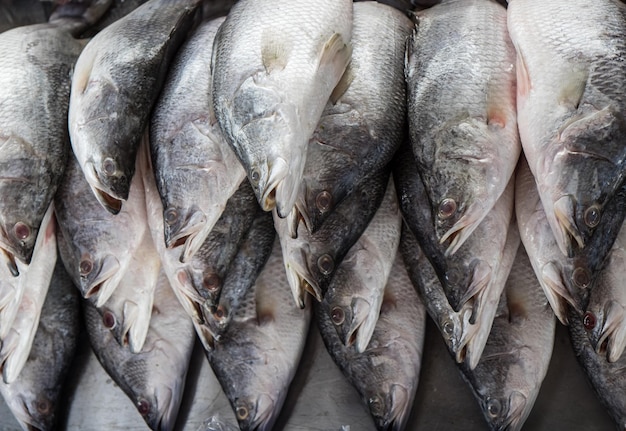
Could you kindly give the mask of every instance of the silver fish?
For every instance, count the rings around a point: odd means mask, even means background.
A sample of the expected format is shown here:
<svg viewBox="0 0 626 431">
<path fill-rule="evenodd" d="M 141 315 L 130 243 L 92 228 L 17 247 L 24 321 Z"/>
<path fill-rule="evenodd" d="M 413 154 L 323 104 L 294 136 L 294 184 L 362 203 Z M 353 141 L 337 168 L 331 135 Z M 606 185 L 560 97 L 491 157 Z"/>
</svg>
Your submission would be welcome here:
<svg viewBox="0 0 626 431">
<path fill-rule="evenodd" d="M 350 59 L 350 41 L 352 29 L 352 0 L 241 0 L 234 5 L 216 37 L 213 52 L 213 101 L 216 117 L 227 141 L 243 164 L 261 207 L 267 211 L 276 207 L 280 216 L 285 217 L 293 208 L 300 186 L 306 159 L 307 145 L 333 89 L 339 81 Z"/>
<path fill-rule="evenodd" d="M 301 190 L 298 195 L 295 208 L 311 233 L 317 232 L 334 208 L 368 176 L 379 171 L 388 164 L 405 137 L 406 121 L 404 70 L 404 48 L 406 39 L 412 27 L 411 21 L 402 13 L 387 6 L 374 2 L 354 3 L 352 42 L 352 59 L 326 107 L 309 143 Z"/>
<path fill-rule="evenodd" d="M 346 347 L 338 336 L 331 316 L 321 307 L 316 307 L 316 313 L 319 329 L 327 349 L 334 361 L 357 390 L 370 412 L 378 430 L 400 431 L 405 428 L 413 405 L 418 383 L 421 365 L 426 322 L 426 311 L 409 278 L 402 257 L 398 251 L 385 290 L 379 317 L 370 342 L 364 352 L 358 352 L 355 345 Z"/>
<path fill-rule="evenodd" d="M 385 290 L 399 244 L 402 220 L 392 179 L 390 179 L 386 193 L 380 207 L 359 240 L 352 246 L 339 266 L 321 303 L 321 309 L 331 320 L 341 341 L 347 346 L 355 345 L 356 352 L 364 352 L 370 341 L 379 316 Z"/>
<path fill-rule="evenodd" d="M 52 430 L 56 427 L 58 408 L 62 401 L 60 397 L 66 377 L 71 367 L 80 331 L 80 309 L 79 294 L 59 259 L 56 263 L 53 276 L 42 309 L 37 330 L 29 356 L 18 378 L 9 385 L 0 383 L 0 392 L 22 429 Z"/>
<path fill-rule="evenodd" d="M 460 365 L 460 369 L 478 401 L 490 429 L 513 431 L 520 430 L 533 407 L 542 382 L 546 375 L 552 354 L 555 334 L 556 320 L 537 279 L 534 274 L 523 246 L 520 245 L 500 300 L 490 333 L 481 358 L 476 367 L 472 370 L 465 364 Z"/>
<path fill-rule="evenodd" d="M 514 171 L 521 150 L 516 121 L 515 88 L 515 51 L 507 32 L 506 9 L 492 0 L 444 1 L 416 14 L 416 29 L 407 43 L 406 74 L 409 133 L 413 150 L 432 210 L 433 227 L 436 231 L 438 240 L 446 250 L 446 255 L 452 255 L 465 243 L 491 209 L 504 191 Z"/>
<path fill-rule="evenodd" d="M 154 170 L 160 195 L 162 199 L 165 239 L 168 248 L 181 247 L 181 260 L 187 262 L 199 249 L 225 208 L 228 199 L 237 189 L 246 175 L 235 154 L 224 140 L 212 110 L 211 99 L 211 75 L 206 71 L 210 70 L 211 52 L 206 46 L 212 46 L 215 35 L 224 18 L 219 18 L 202 24 L 183 45 L 172 62 L 163 90 L 155 106 L 150 125 L 150 144 Z"/>
<path fill-rule="evenodd" d="M 578 256 L 581 260 L 580 266 L 594 275 L 601 265 L 615 239 L 626 214 L 626 194 L 615 195 L 623 187 L 626 176 L 626 97 L 620 83 L 626 81 L 626 65 L 623 60 L 626 50 L 626 4 L 615 0 L 600 0 L 591 8 L 585 0 L 559 0 L 548 2 L 537 0 L 510 0 L 508 10 L 508 28 L 517 52 L 517 107 L 520 137 L 529 166 L 535 178 L 546 216 L 562 253 L 570 257 Z M 594 247 L 589 244 L 595 237 L 601 237 L 596 242 L 600 247 Z"/>
<path fill-rule="evenodd" d="M 310 306 L 303 310 L 292 304 L 290 289 L 285 275 L 279 242 L 276 240 L 270 257 L 253 288 L 249 290 L 244 302 L 232 319 L 220 342 L 213 349 L 204 351 L 233 409 L 241 430 L 267 431 L 271 430 L 285 400 L 289 386 L 295 374 L 304 347 L 310 319 Z"/>
<path fill-rule="evenodd" d="M 130 399 L 151 429 L 163 431 L 173 430 L 184 391 L 185 379 L 195 339 L 195 335 L 190 320 L 176 299 L 164 273 L 160 274 L 155 296 L 150 326 L 142 352 L 132 353 L 127 346 L 120 346 L 109 329 L 105 326 L 97 309 L 90 302 L 84 301 L 85 320 L 90 342 L 94 352 L 105 370 Z"/>
<path fill-rule="evenodd" d="M 198 10 L 200 0 L 150 0 L 119 20 L 104 29 L 91 39 L 79 57 L 73 73 L 68 115 L 69 133 L 72 147 L 83 172 L 94 194 L 103 207 L 112 213 L 117 214 L 128 197 L 135 168 L 135 160 L 141 138 L 148 123 L 149 115 L 165 78 L 168 64 L 199 15 Z"/>
</svg>

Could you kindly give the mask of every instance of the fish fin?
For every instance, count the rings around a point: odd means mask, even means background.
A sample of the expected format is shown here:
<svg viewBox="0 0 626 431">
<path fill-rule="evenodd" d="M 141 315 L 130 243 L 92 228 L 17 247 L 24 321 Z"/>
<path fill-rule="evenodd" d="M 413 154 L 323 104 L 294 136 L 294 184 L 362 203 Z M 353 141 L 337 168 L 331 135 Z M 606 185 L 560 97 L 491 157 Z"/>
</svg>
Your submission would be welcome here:
<svg viewBox="0 0 626 431">
<path fill-rule="evenodd" d="M 355 76 L 352 65 L 350 63 L 346 68 L 346 69 L 338 83 L 333 90 L 330 97 L 330 100 L 333 105 L 337 104 L 341 98 L 349 88 Z"/>
<path fill-rule="evenodd" d="M 524 58 L 523 54 L 518 50 L 517 57 L 516 65 L 517 83 L 516 82 L 517 90 L 517 95 L 526 98 L 530 92 L 532 88 L 532 84 Z"/>
<path fill-rule="evenodd" d="M 351 60 L 352 50 L 352 46 L 344 41 L 341 35 L 335 32 L 324 45 L 319 58 L 318 67 L 320 69 L 325 69 L 329 67 L 332 71 L 331 74 L 340 78 L 344 73 Z"/>
<path fill-rule="evenodd" d="M 290 55 L 291 49 L 285 43 L 284 39 L 281 39 L 280 35 L 273 32 L 271 33 L 265 32 L 262 34 L 261 51 L 261 60 L 267 74 L 270 74 L 275 71 L 283 70 L 287 65 Z"/>
</svg>

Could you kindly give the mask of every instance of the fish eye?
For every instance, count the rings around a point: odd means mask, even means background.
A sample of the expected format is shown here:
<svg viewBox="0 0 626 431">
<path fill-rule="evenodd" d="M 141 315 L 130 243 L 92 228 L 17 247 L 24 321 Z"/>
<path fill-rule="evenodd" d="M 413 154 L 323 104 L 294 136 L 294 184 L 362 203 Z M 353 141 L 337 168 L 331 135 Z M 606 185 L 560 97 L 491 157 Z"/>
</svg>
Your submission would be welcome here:
<svg viewBox="0 0 626 431">
<path fill-rule="evenodd" d="M 228 312 L 226 308 L 221 305 L 219 305 L 214 313 L 216 318 L 221 321 L 222 320 L 226 319 Z"/>
<path fill-rule="evenodd" d="M 178 217 L 178 213 L 175 208 L 170 208 L 165 211 L 164 215 L 164 219 L 167 224 L 170 225 L 174 224 L 177 221 Z"/>
<path fill-rule="evenodd" d="M 331 274 L 334 269 L 334 262 L 332 257 L 328 254 L 323 254 L 323 255 L 319 257 L 317 261 L 317 265 L 319 269 L 322 274 L 327 276 L 327 275 Z"/>
<path fill-rule="evenodd" d="M 87 257 L 80 261 L 79 266 L 79 272 L 81 276 L 86 276 L 92 272 L 93 268 L 93 262 L 90 257 Z"/>
<path fill-rule="evenodd" d="M 143 399 L 141 399 L 137 402 L 136 406 L 138 411 L 142 416 L 146 416 L 150 411 L 150 404 L 147 400 Z"/>
<path fill-rule="evenodd" d="M 35 406 L 37 410 L 40 414 L 45 415 L 50 413 L 52 408 L 51 403 L 47 400 L 41 399 L 36 402 Z"/>
<path fill-rule="evenodd" d="M 590 312 L 586 312 L 583 317 L 582 323 L 586 330 L 590 331 L 594 329 L 596 325 L 596 318 L 594 314 Z"/>
<path fill-rule="evenodd" d="M 342 308 L 338 306 L 335 306 L 331 311 L 331 318 L 332 322 L 336 325 L 340 325 L 344 322 L 345 318 L 345 314 Z"/>
<path fill-rule="evenodd" d="M 587 288 L 591 281 L 591 276 L 588 270 L 582 267 L 579 267 L 574 270 L 572 277 L 574 283 L 577 287 L 582 288 Z"/>
<path fill-rule="evenodd" d="M 246 420 L 249 416 L 249 409 L 244 405 L 238 405 L 235 411 L 237 419 L 241 421 Z"/>
<path fill-rule="evenodd" d="M 369 407 L 371 414 L 375 416 L 379 416 L 382 415 L 383 411 L 383 403 L 381 399 L 378 395 L 375 395 L 368 400 Z"/>
<path fill-rule="evenodd" d="M 117 168 L 116 162 L 112 159 L 110 158 L 106 158 L 103 162 L 102 169 L 103 167 L 103 171 L 106 175 L 111 176 L 116 172 Z"/>
<path fill-rule="evenodd" d="M 593 205 L 585 210 L 583 218 L 586 225 L 590 228 L 594 228 L 599 224 L 601 217 L 601 212 L 598 206 Z"/>
<path fill-rule="evenodd" d="M 489 398 L 486 403 L 487 411 L 489 415 L 495 418 L 499 416 L 500 415 L 502 410 L 502 406 L 499 400 L 493 398 Z"/>
<path fill-rule="evenodd" d="M 104 326 L 108 329 L 110 330 L 114 328 L 115 327 L 117 322 L 116 321 L 115 315 L 111 312 L 107 310 L 107 311 L 104 312 L 102 317 Z"/>
<path fill-rule="evenodd" d="M 453 334 L 454 330 L 454 325 L 452 321 L 450 320 L 446 320 L 442 325 L 444 333 L 449 336 L 450 336 Z"/>
<path fill-rule="evenodd" d="M 19 239 L 20 240 L 26 240 L 31 234 L 31 230 L 29 226 L 22 222 L 17 222 L 14 226 L 14 231 L 15 237 Z"/>
<path fill-rule="evenodd" d="M 454 199 L 449 198 L 445 198 L 440 202 L 439 207 L 438 217 L 445 220 L 449 218 L 454 215 L 457 210 L 457 205 Z"/>
<path fill-rule="evenodd" d="M 259 182 L 260 178 L 260 172 L 256 169 L 252 171 L 250 175 L 250 179 L 252 183 L 256 184 Z"/>
<path fill-rule="evenodd" d="M 321 191 L 317 196 L 315 201 L 317 209 L 322 212 L 326 212 L 330 209 L 332 202 L 332 195 L 327 191 Z"/>
<path fill-rule="evenodd" d="M 220 278 L 217 274 L 213 273 L 212 273 L 205 275 L 203 279 L 203 286 L 208 290 L 212 292 L 215 292 L 220 286 Z"/>
</svg>

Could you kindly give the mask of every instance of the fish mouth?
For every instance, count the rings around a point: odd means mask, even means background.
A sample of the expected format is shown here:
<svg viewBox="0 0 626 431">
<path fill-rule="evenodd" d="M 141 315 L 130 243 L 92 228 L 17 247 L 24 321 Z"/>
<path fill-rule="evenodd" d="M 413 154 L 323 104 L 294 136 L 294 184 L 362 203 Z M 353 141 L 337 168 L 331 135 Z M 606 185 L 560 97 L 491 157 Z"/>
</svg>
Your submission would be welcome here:
<svg viewBox="0 0 626 431">
<path fill-rule="evenodd" d="M 554 204 L 553 209 L 557 228 L 557 232 L 554 232 L 556 241 L 560 249 L 565 256 L 573 257 L 573 245 L 574 241 L 580 249 L 584 248 L 585 242 L 582 234 L 577 226 L 575 219 L 575 205 L 576 201 L 574 197 L 569 194 L 558 199 Z"/>
<path fill-rule="evenodd" d="M 128 196 L 128 190 L 122 194 L 115 193 L 112 189 L 112 187 L 106 187 L 100 178 L 92 162 L 88 162 L 85 164 L 84 175 L 94 195 L 103 208 L 104 208 L 113 215 L 117 215 L 121 210 L 123 202 L 127 200 Z"/>
<path fill-rule="evenodd" d="M 274 202 L 278 216 L 284 218 L 289 214 L 295 205 L 300 187 L 302 174 L 297 174 L 291 171 L 288 163 L 283 158 L 277 158 L 270 167 L 269 173 L 268 186 L 267 190 L 273 193 Z"/>
<path fill-rule="evenodd" d="M 518 391 L 513 391 L 509 397 L 508 414 L 500 421 L 494 421 L 491 417 L 492 429 L 498 431 L 510 431 L 519 430 L 531 410 L 526 408 L 530 406 L 527 401 L 527 397 Z"/>
<path fill-rule="evenodd" d="M 268 394 L 263 393 L 259 395 L 255 408 L 256 415 L 247 421 L 240 421 L 240 425 L 242 425 L 242 429 L 245 429 L 257 431 L 270 431 L 276 418 L 275 406 L 275 402 Z"/>
<path fill-rule="evenodd" d="M 283 184 L 289 174 L 289 164 L 282 158 L 278 157 L 275 159 L 267 162 L 267 181 L 262 181 L 261 175 L 259 169 L 254 167 L 249 175 L 250 181 L 253 185 L 258 185 L 255 188 L 260 206 L 265 211 L 270 211 L 276 207 L 277 213 L 282 219 L 286 217 L 295 202 L 295 197 L 292 202 L 289 211 L 285 211 L 284 201 L 279 208 L 278 205 L 277 194 L 279 188 L 284 188 Z"/>
<path fill-rule="evenodd" d="M 554 262 L 548 262 L 541 270 L 541 286 L 555 314 L 564 325 L 568 324 L 567 304 L 571 305 L 578 314 L 583 314 L 580 308 L 563 281 L 562 272 Z"/>
<path fill-rule="evenodd" d="M 597 338 L 594 348 L 596 352 L 601 355 L 607 355 L 607 360 L 612 363 L 616 362 L 621 356 L 626 346 L 626 313 L 622 305 L 612 300 L 606 306 L 604 312 L 604 322 Z"/>
<path fill-rule="evenodd" d="M 312 222 L 305 202 L 298 198 L 293 208 L 290 212 L 288 216 L 289 224 L 290 231 L 289 232 L 292 238 L 297 238 L 297 229 L 301 221 L 303 223 L 307 231 L 311 234 L 314 232 L 311 224 Z"/>
<path fill-rule="evenodd" d="M 111 296 L 117 287 L 123 274 L 120 270 L 121 266 L 117 258 L 111 255 L 107 255 L 101 259 L 100 268 L 97 275 L 93 278 L 88 276 L 80 278 L 81 290 L 85 299 L 96 297 L 95 306 L 100 309 Z"/>
<path fill-rule="evenodd" d="M 123 308 L 123 314 L 122 339 L 128 339 L 128 344 L 131 352 L 136 354 L 141 352 L 147 336 L 152 309 L 152 302 L 148 300 L 146 306 L 142 307 L 134 302 L 125 300 Z"/>
<path fill-rule="evenodd" d="M 465 212 L 441 238 L 439 242 L 443 244 L 450 239 L 450 243 L 445 251 L 445 256 L 449 257 L 456 253 L 458 250 L 466 241 L 479 225 L 485 214 L 484 210 L 479 205 L 472 204 L 467 208 Z"/>
<path fill-rule="evenodd" d="M 364 325 L 369 315 L 371 308 L 369 302 L 368 302 L 362 298 L 357 297 L 352 299 L 350 307 L 352 315 L 352 317 L 349 324 L 345 330 L 340 330 L 341 326 L 337 326 L 338 334 L 342 342 L 346 347 L 350 347 L 356 343 L 357 352 L 362 353 L 368 345 L 363 346 L 365 340 L 363 335 L 359 335 L 361 329 Z M 368 342 L 371 335 L 367 339 Z M 364 331 L 368 329 L 365 327 Z"/>
<path fill-rule="evenodd" d="M 179 261 L 186 264 L 200 248 L 212 226 L 208 227 L 206 215 L 201 210 L 194 211 L 187 217 L 182 219 L 181 223 L 167 224 L 167 213 L 172 210 L 170 209 L 164 211 L 164 233 L 166 248 L 171 249 L 179 247 L 183 247 Z"/>
<path fill-rule="evenodd" d="M 492 270 L 491 266 L 482 260 L 476 260 L 473 265 L 471 279 L 466 289 L 460 289 L 456 288 L 450 289 L 446 289 L 446 295 L 450 304 L 455 312 L 459 312 L 472 298 L 477 298 L 474 302 L 474 312 L 470 319 L 470 323 L 474 324 L 481 304 L 482 295 L 489 284 L 491 280 Z"/>
<path fill-rule="evenodd" d="M 315 280 L 310 271 L 306 270 L 306 254 L 304 250 L 300 250 L 300 255 L 291 255 L 289 259 L 285 259 L 284 263 L 286 271 L 287 278 L 292 291 L 295 302 L 301 309 L 305 307 L 305 302 L 304 297 L 307 292 L 313 296 L 320 303 L 323 298 L 323 293 L 319 285 Z"/>
<path fill-rule="evenodd" d="M 16 258 L 15 254 L 11 251 L 12 247 L 8 247 L 5 242 L 0 240 L 0 251 L 2 254 L 2 256 L 6 258 L 6 265 L 10 272 L 13 277 L 18 277 L 20 274 L 19 269 L 17 265 Z M 30 265 L 30 259 L 25 263 Z M 32 259 L 32 252 L 31 257 Z"/>
<path fill-rule="evenodd" d="M 179 403 L 175 402 L 174 392 L 172 389 L 165 387 L 160 387 L 155 390 L 155 397 L 159 414 L 157 416 L 155 425 L 151 425 L 152 430 L 169 431 L 174 429 L 175 423 L 177 418 Z M 177 394 L 176 398 L 180 399 L 180 395 Z M 183 391 L 177 390 L 178 393 Z"/>
<path fill-rule="evenodd" d="M 408 419 L 412 407 L 411 398 L 406 388 L 398 384 L 393 384 L 390 390 L 391 408 L 383 421 L 376 420 L 378 428 L 393 431 L 401 431 L 405 429 L 405 425 Z"/>
</svg>

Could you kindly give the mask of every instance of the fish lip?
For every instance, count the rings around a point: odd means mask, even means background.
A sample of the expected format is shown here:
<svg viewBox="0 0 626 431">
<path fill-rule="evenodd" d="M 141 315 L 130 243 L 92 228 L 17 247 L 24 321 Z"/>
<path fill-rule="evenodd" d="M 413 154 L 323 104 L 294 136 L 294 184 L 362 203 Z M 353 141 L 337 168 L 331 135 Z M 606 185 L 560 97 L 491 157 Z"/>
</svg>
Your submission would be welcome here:
<svg viewBox="0 0 626 431">
<path fill-rule="evenodd" d="M 281 157 L 277 157 L 271 164 L 269 168 L 269 176 L 268 181 L 264 195 L 264 201 L 273 192 L 274 205 L 270 209 L 276 207 L 277 214 L 281 218 L 285 218 L 291 211 L 295 205 L 300 187 L 301 179 L 293 178 L 294 175 L 290 168 L 290 164 Z"/>
<path fill-rule="evenodd" d="M 300 259 L 294 259 L 293 257 L 285 261 L 286 274 L 293 293 L 295 302 L 300 308 L 304 308 L 304 295 L 308 292 L 319 302 L 321 302 L 323 298 L 323 294 L 322 290 L 310 271 L 306 267 L 306 253 L 304 250 L 300 250 Z"/>
<path fill-rule="evenodd" d="M 443 244 L 450 239 L 450 243 L 445 251 L 445 256 L 449 257 L 455 254 L 475 230 L 478 226 L 482 218 L 476 217 L 477 212 L 480 216 L 480 211 L 477 211 L 478 205 L 472 204 L 466 208 L 463 214 L 442 236 L 439 243 Z"/>
<path fill-rule="evenodd" d="M 368 316 L 370 307 L 369 302 L 362 298 L 358 297 L 353 297 L 351 303 L 350 308 L 352 312 L 352 318 L 346 331 L 340 331 L 344 333 L 339 333 L 341 340 L 346 347 L 350 347 L 357 342 L 357 350 L 360 352 L 364 351 L 367 346 L 361 350 L 359 350 L 358 344 L 358 331 L 365 322 Z M 337 327 L 338 330 L 341 327 Z"/>
<path fill-rule="evenodd" d="M 481 295 L 489 284 L 491 280 L 492 270 L 491 266 L 483 260 L 477 259 L 472 262 L 471 273 L 472 277 L 466 289 L 446 289 L 446 296 L 452 309 L 458 313 L 468 301 L 475 297 L 477 300 L 474 308 L 478 308 Z M 475 321 L 476 317 L 475 315 L 469 320 L 472 325 Z"/>
<path fill-rule="evenodd" d="M 585 245 L 584 237 L 575 222 L 575 198 L 570 195 L 564 195 L 554 202 L 553 209 L 556 224 L 558 227 L 559 232 L 555 234 L 555 238 L 559 247 L 565 256 L 572 257 L 573 253 L 573 239 L 581 250 Z"/>
<path fill-rule="evenodd" d="M 174 402 L 174 391 L 168 387 L 158 387 L 155 391 L 155 397 L 159 414 L 157 415 L 154 430 L 165 431 L 173 430 L 176 422 L 178 411 L 178 406 L 176 402 Z"/>
<path fill-rule="evenodd" d="M 185 263 L 192 257 L 202 244 L 196 244 L 195 238 L 207 229 L 207 218 L 205 213 L 197 209 L 184 214 L 187 216 L 181 218 L 181 222 L 173 225 L 169 225 L 164 221 L 164 235 L 166 248 L 171 249 L 178 247 L 183 247 L 180 262 Z"/>
<path fill-rule="evenodd" d="M 81 285 L 81 290 L 85 299 L 88 299 L 97 294 L 96 307 L 102 307 L 112 294 L 119 283 L 119 280 L 115 276 L 119 274 L 121 266 L 117 258 L 111 255 L 106 255 L 101 261 L 98 273 L 91 282 L 89 277 L 80 279 Z"/>
<path fill-rule="evenodd" d="M 289 165 L 285 159 L 278 157 L 273 160 L 267 160 L 267 180 L 264 182 L 259 180 L 257 190 L 260 207 L 265 211 L 270 211 L 276 208 L 278 216 L 281 218 L 285 218 L 289 213 L 285 211 L 284 204 L 279 208 L 276 198 L 277 190 L 289 174 Z M 289 212 L 295 202 L 295 198 L 294 201 L 289 209 Z"/>
<path fill-rule="evenodd" d="M 94 195 L 103 208 L 104 208 L 113 215 L 117 215 L 121 210 L 122 205 L 128 198 L 128 190 L 123 194 L 116 194 L 110 187 L 106 187 L 100 178 L 93 162 L 86 162 L 85 167 L 83 171 L 86 179 Z"/>
<path fill-rule="evenodd" d="M 0 251 L 6 259 L 6 263 L 9 270 L 14 277 L 18 277 L 20 274 L 19 268 L 16 261 L 16 256 L 13 252 L 12 247 L 8 246 L 0 236 Z M 31 259 L 24 263 L 28 265 Z M 32 259 L 32 252 L 31 257 Z"/>
<path fill-rule="evenodd" d="M 603 315 L 603 324 L 599 332 L 596 337 L 593 336 L 593 331 L 590 335 L 590 338 L 596 338 L 594 349 L 596 353 L 602 355 L 606 354 L 608 361 L 612 363 L 617 361 L 623 352 L 624 348 L 624 340 L 615 341 L 618 338 L 624 338 L 625 334 L 621 334 L 620 331 L 624 325 L 626 316 L 626 312 L 623 306 L 616 301 L 612 300 L 605 307 Z"/>
</svg>

